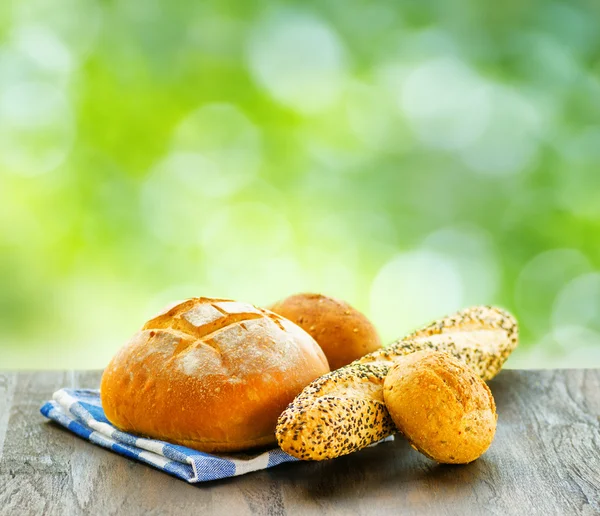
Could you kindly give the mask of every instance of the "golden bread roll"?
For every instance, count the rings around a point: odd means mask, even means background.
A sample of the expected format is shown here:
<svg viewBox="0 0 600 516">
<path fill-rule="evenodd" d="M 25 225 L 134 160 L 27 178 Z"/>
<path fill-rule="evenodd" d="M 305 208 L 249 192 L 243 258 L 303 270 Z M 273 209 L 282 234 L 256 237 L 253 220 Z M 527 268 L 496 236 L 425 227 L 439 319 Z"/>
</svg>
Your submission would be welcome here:
<svg viewBox="0 0 600 516">
<path fill-rule="evenodd" d="M 441 463 L 464 464 L 479 458 L 489 447 L 495 435 L 497 417 L 494 399 L 489 388 L 481 378 L 462 362 L 445 353 L 422 351 L 399 358 L 390 369 L 385 379 L 383 393 L 386 406 L 397 428 L 410 442 L 413 447 L 428 457 Z"/>
<path fill-rule="evenodd" d="M 101 384 L 101 400 L 107 418 L 119 429 L 208 452 L 237 451 L 275 443 L 274 431 L 277 419 L 283 409 L 308 383 L 329 371 L 327 361 L 320 347 L 305 331 L 286 319 L 266 310 L 244 303 L 221 299 L 193 298 L 180 303 L 149 321 L 113 358 L 103 374 Z"/>
<path fill-rule="evenodd" d="M 319 294 L 304 293 L 291 296 L 274 304 L 269 309 L 299 325 L 312 336 L 323 350 L 328 360 L 331 370 L 337 369 L 361 357 L 382 347 L 378 333 L 373 325 L 366 316 L 346 303 L 342 301 Z"/>
<path fill-rule="evenodd" d="M 286 409 L 279 418 L 276 433 L 278 443 L 283 450 L 298 458 L 308 460 L 323 460 L 353 452 L 380 440 L 393 432 L 395 427 L 385 406 L 383 398 L 383 384 L 389 369 L 400 358 L 416 351 L 429 350 L 446 352 L 465 363 L 484 380 L 490 379 L 498 373 L 503 363 L 518 343 L 518 326 L 513 316 L 498 308 L 478 306 L 463 310 L 453 315 L 436 321 L 387 347 L 369 354 L 342 368 L 331 372 L 307 386 Z"/>
</svg>

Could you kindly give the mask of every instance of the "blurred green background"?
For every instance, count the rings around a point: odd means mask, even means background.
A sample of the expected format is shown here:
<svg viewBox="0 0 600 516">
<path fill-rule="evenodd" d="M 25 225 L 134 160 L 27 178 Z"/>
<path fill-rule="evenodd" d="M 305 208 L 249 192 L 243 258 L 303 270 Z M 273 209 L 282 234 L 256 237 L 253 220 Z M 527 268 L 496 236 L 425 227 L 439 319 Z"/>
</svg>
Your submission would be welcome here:
<svg viewBox="0 0 600 516">
<path fill-rule="evenodd" d="M 387 342 L 444 313 L 475 303 L 500 304 L 517 314 L 522 326 L 522 345 L 509 362 L 509 367 L 600 367 L 600 3 L 589 1 L 560 2 L 382 1 L 336 0 L 327 2 L 114 0 L 6 0 L 0 3 L 0 367 L 5 368 L 100 368 L 145 320 L 172 300 L 198 295 L 234 298 L 264 305 L 298 291 L 318 291 L 347 300 L 372 318 Z"/>
</svg>

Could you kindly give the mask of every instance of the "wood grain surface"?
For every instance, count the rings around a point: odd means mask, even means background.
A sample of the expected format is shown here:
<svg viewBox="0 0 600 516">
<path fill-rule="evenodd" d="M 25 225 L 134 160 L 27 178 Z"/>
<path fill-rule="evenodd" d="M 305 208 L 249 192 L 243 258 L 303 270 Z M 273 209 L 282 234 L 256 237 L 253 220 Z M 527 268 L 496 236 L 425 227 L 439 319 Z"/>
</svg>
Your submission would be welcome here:
<svg viewBox="0 0 600 516">
<path fill-rule="evenodd" d="M 167 514 L 171 513 L 244 515 L 339 514 L 531 514 L 600 514 L 600 370 L 557 370 L 553 371 L 503 371 L 490 385 L 497 403 L 499 418 L 496 439 L 485 456 L 466 466 L 440 466 L 411 449 L 402 438 L 331 461 L 288 464 L 239 477 L 194 486 L 80 439 L 40 416 L 39 407 L 58 387 L 98 387 L 100 372 L 66 372 L 0 373 L 0 514 Z"/>
</svg>

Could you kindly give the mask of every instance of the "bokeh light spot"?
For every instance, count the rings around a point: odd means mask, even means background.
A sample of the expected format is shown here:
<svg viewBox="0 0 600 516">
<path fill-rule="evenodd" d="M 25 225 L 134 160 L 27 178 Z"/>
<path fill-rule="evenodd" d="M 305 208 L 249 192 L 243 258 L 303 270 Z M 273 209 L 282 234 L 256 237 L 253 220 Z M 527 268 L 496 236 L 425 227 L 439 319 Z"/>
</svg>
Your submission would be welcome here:
<svg viewBox="0 0 600 516">
<path fill-rule="evenodd" d="M 301 112 L 310 114 L 322 111 L 332 105 L 338 98 L 343 82 L 345 71 L 344 49 L 342 43 L 332 28 L 315 15 L 305 12 L 286 10 L 282 10 L 271 13 L 259 21 L 252 30 L 248 46 L 248 59 L 251 72 L 256 82 L 267 90 L 277 101 Z"/>
<path fill-rule="evenodd" d="M 203 156 L 212 165 L 203 167 L 205 183 L 204 189 L 208 196 L 220 196 L 229 194 L 242 188 L 254 179 L 261 162 L 261 141 L 258 129 L 238 108 L 230 104 L 217 103 L 203 106 L 188 115 L 175 129 L 171 147 L 175 153 L 197 154 Z"/>
<path fill-rule="evenodd" d="M 153 168 L 141 189 L 141 202 L 144 218 L 151 233 L 162 241 L 181 245 L 186 244 L 196 244 L 198 240 L 198 228 L 207 212 L 213 209 L 211 189 L 221 191 L 219 184 L 220 179 L 214 163 L 200 154 L 184 153 L 174 153 L 169 155 Z"/>
<path fill-rule="evenodd" d="M 173 133 L 170 153 L 153 167 L 142 189 L 141 201 L 145 219 L 152 233 L 165 242 L 178 243 L 184 242 L 194 245 L 199 243 L 198 229 L 213 211 L 221 206 L 228 196 L 233 195 L 254 181 L 261 162 L 260 134 L 256 128 L 240 110 L 229 104 L 207 104 L 194 111 L 181 121 Z"/>
<path fill-rule="evenodd" d="M 211 214 L 199 227 L 199 234 L 203 243 L 205 253 L 223 266 L 229 262 L 238 263 L 245 260 L 256 261 L 273 256 L 291 242 L 291 227 L 284 215 L 263 203 L 246 202 L 224 207 Z"/>
<path fill-rule="evenodd" d="M 292 240 L 292 229 L 285 215 L 264 203 L 250 202 L 243 202 L 216 210 L 199 225 L 199 237 L 203 247 L 207 285 L 212 292 L 257 303 L 270 302 L 286 288 L 291 288 L 301 280 L 303 276 L 299 262 L 289 251 Z"/>
<path fill-rule="evenodd" d="M 371 84 L 364 82 L 354 81 L 347 86 L 346 99 L 346 114 L 350 128 L 363 144 L 371 149 L 389 151 L 396 153 L 404 151 L 413 144 L 412 136 L 394 108 L 394 101 L 387 93 L 383 85 Z"/>
<path fill-rule="evenodd" d="M 571 368 L 588 368 L 600 362 L 600 333 L 585 328 L 574 326 L 566 326 L 557 328 L 527 346 L 520 345 L 510 357 L 504 367 L 520 369 L 542 368 L 554 368 L 558 369 Z"/>
<path fill-rule="evenodd" d="M 100 3 L 94 0 L 29 0 L 15 3 L 15 21 L 20 25 L 34 25 L 46 28 L 57 36 L 60 40 L 66 44 L 72 54 L 82 57 L 88 54 L 94 46 L 102 25 L 103 15 Z"/>
<path fill-rule="evenodd" d="M 45 74 L 62 79 L 70 73 L 73 67 L 73 58 L 70 51 L 60 39 L 53 32 L 42 26 L 21 26 L 13 35 L 13 45 L 18 51 L 35 63 L 36 67 Z"/>
<path fill-rule="evenodd" d="M 553 249 L 539 254 L 530 260 L 522 269 L 517 279 L 514 290 L 514 299 L 521 324 L 540 338 L 550 330 L 550 325 L 554 303 L 558 294 L 570 281 L 591 270 L 591 266 L 587 258 L 580 251 L 573 249 Z"/>
<path fill-rule="evenodd" d="M 499 267 L 492 236 L 482 229 L 474 226 L 443 228 L 432 233 L 425 238 L 421 248 L 445 255 L 446 259 L 452 260 L 455 267 L 460 274 L 464 292 L 464 304 L 468 305 L 483 304 L 490 304 L 495 297 L 499 281 Z"/>
<path fill-rule="evenodd" d="M 598 193 L 600 189 L 600 138 L 600 126 L 594 125 L 585 128 L 577 133 L 561 139 L 559 151 L 560 150 L 563 159 L 562 166 L 556 169 L 555 176 L 557 184 L 556 197 L 562 208 L 582 218 L 595 221 L 600 219 L 600 202 Z M 564 171 L 568 166 L 568 172 Z"/>
<path fill-rule="evenodd" d="M 400 105 L 414 132 L 425 145 L 436 148 L 449 149 L 461 148 L 475 140 L 482 132 L 488 120 L 490 105 L 488 86 L 471 68 L 457 58 L 444 57 L 425 61 L 409 73 L 402 88 L 400 99 Z"/>
<path fill-rule="evenodd" d="M 10 172 L 19 175 L 36 175 L 53 170 L 64 161 L 72 146 L 75 133 L 75 125 L 70 106 L 61 91 L 47 84 L 31 82 L 14 84 L 0 91 L 0 165 Z"/>
<path fill-rule="evenodd" d="M 495 86 L 489 90 L 490 100 L 490 115 L 483 129 L 469 145 L 462 149 L 461 154 L 464 162 L 474 171 L 485 174 L 494 175 L 513 174 L 522 170 L 528 166 L 536 156 L 540 129 L 540 118 L 533 105 L 522 96 L 511 90 L 503 87 Z"/>
<path fill-rule="evenodd" d="M 564 362 L 555 364 L 555 368 L 565 368 L 565 360 L 568 360 L 568 367 L 579 367 L 586 368 L 600 358 L 600 332 L 587 327 L 577 326 L 560 326 L 553 329 L 552 336 L 555 342 L 555 348 Z"/>
<path fill-rule="evenodd" d="M 304 229 L 307 233 L 298 254 L 301 258 L 301 262 L 306 271 L 309 282 L 304 289 L 342 298 L 353 303 L 357 296 L 358 280 L 357 274 L 359 261 L 359 250 L 357 244 L 356 233 L 353 233 L 353 228 L 359 231 L 358 224 L 351 224 L 351 214 L 332 213 L 328 215 L 313 214 L 306 217 L 302 224 Z"/>
<path fill-rule="evenodd" d="M 399 338 L 419 326 L 427 323 L 436 318 L 461 308 L 463 301 L 463 286 L 460 273 L 451 259 L 441 254 L 423 250 L 418 250 L 397 255 L 381 268 L 373 282 L 370 295 L 371 313 L 374 321 L 385 341 Z"/>
<path fill-rule="evenodd" d="M 588 328 L 600 332 L 600 273 L 594 272 L 579 276 L 568 283 L 559 293 L 554 304 L 552 316 L 552 323 L 555 328 L 576 326 L 577 327 Z"/>
</svg>

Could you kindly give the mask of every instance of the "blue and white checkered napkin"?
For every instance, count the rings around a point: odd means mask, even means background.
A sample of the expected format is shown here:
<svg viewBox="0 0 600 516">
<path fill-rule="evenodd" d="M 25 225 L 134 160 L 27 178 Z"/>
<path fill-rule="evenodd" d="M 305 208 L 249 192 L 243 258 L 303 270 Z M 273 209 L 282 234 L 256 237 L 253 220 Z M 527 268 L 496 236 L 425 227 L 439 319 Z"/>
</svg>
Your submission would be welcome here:
<svg viewBox="0 0 600 516">
<path fill-rule="evenodd" d="M 234 456 L 214 455 L 197 451 L 183 446 L 175 445 L 162 441 L 143 438 L 117 430 L 107 419 L 101 405 L 99 391 L 86 389 L 62 389 L 54 393 L 53 400 L 46 402 L 40 409 L 42 414 L 48 418 L 55 421 L 77 435 L 95 444 L 102 446 L 122 455 L 148 464 L 191 483 L 195 483 L 235 476 L 272 467 L 283 463 L 299 460 L 276 448 L 257 454 L 238 454 Z"/>
</svg>

